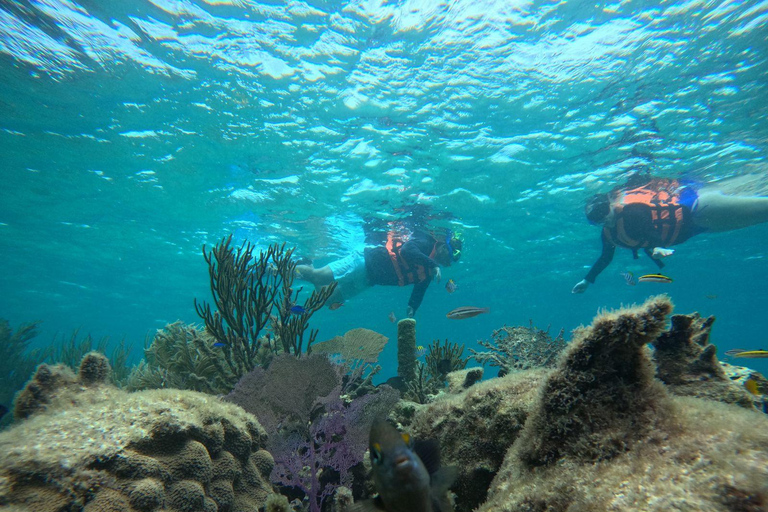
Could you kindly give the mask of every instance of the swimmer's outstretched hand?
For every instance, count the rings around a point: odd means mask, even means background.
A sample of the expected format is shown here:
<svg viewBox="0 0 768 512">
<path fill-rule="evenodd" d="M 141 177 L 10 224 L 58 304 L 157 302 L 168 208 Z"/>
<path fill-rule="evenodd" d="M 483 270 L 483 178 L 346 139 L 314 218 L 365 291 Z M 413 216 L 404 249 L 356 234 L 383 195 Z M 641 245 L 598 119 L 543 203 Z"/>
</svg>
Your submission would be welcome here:
<svg viewBox="0 0 768 512">
<path fill-rule="evenodd" d="M 582 293 L 586 290 L 590 283 L 585 280 L 582 280 L 574 286 L 572 290 L 573 295 L 574 294 L 578 294 Z"/>
<path fill-rule="evenodd" d="M 441 280 L 441 272 L 440 267 L 434 267 L 432 270 L 433 276 L 434 274 L 435 280 L 439 283 Z"/>
<path fill-rule="evenodd" d="M 674 254 L 674 249 L 670 249 L 655 247 L 652 252 L 652 258 L 657 259 L 665 258 L 670 256 Z"/>
</svg>

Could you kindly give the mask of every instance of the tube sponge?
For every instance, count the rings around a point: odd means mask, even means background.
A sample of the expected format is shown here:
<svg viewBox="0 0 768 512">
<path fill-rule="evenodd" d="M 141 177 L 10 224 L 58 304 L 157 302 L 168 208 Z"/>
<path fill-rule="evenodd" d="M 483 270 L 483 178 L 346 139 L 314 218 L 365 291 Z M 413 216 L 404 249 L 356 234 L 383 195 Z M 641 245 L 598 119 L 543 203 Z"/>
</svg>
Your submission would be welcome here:
<svg viewBox="0 0 768 512">
<path fill-rule="evenodd" d="M 398 376 L 406 383 L 415 381 L 416 371 L 416 321 L 410 317 L 399 321 L 397 325 L 397 347 L 398 369 Z"/>
</svg>

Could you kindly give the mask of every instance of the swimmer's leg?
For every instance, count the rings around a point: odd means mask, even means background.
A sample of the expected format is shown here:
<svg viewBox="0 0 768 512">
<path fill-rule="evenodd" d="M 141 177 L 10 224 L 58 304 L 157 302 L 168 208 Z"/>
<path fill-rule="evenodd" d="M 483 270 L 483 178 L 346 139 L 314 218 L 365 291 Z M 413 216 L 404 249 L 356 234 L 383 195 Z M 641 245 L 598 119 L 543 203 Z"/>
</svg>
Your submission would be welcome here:
<svg viewBox="0 0 768 512">
<path fill-rule="evenodd" d="M 328 265 L 317 269 L 308 265 L 296 265 L 296 279 L 307 281 L 313 284 L 317 292 L 323 287 L 329 285 L 335 281 L 334 275 L 331 269 Z M 341 293 L 338 286 L 327 302 L 329 305 L 335 302 L 342 302 Z"/>
<path fill-rule="evenodd" d="M 752 196 L 742 196 L 726 195 L 719 191 L 705 187 L 698 192 L 698 203 L 693 214 L 693 220 L 696 225 L 709 231 L 718 232 L 734 230 L 762 223 L 768 222 L 768 197 Z"/>
</svg>

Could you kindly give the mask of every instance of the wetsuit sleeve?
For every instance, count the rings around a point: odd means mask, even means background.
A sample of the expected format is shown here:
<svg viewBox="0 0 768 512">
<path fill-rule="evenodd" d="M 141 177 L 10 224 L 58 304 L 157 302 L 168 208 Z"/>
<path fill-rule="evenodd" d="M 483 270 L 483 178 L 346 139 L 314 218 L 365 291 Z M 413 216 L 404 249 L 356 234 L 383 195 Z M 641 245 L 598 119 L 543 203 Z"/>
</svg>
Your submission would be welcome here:
<svg viewBox="0 0 768 512">
<path fill-rule="evenodd" d="M 422 302 L 423 298 L 428 287 L 431 282 L 431 278 L 419 282 L 415 282 L 408 304 L 413 310 L 415 312 L 419 307 Z"/>
<path fill-rule="evenodd" d="M 645 247 L 644 251 L 656 264 L 659 269 L 661 269 L 665 266 L 664 262 L 659 259 L 653 258 L 653 253 L 651 249 Z"/>
<path fill-rule="evenodd" d="M 412 239 L 405 243 L 400 249 L 400 256 L 410 265 L 420 265 L 430 269 L 438 266 L 437 262 L 424 253 L 423 249 L 428 245 L 430 251 L 434 242 L 423 240 Z"/>
<path fill-rule="evenodd" d="M 604 229 L 601 234 L 602 248 L 602 253 L 596 262 L 595 262 L 585 278 L 586 281 L 593 284 L 596 278 L 612 261 L 615 251 L 615 245 L 610 241 L 606 235 L 606 230 Z"/>
</svg>

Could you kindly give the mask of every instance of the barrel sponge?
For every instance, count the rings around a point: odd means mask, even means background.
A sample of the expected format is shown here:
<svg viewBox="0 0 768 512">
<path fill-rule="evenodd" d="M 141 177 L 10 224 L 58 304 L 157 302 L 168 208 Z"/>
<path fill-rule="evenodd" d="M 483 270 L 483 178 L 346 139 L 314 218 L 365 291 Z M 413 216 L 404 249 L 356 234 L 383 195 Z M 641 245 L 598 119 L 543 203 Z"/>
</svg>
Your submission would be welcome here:
<svg viewBox="0 0 768 512">
<path fill-rule="evenodd" d="M 411 382 L 415 380 L 416 362 L 416 321 L 410 317 L 397 322 L 397 343 L 398 375 L 406 382 Z"/>
<path fill-rule="evenodd" d="M 165 495 L 164 487 L 161 481 L 151 478 L 146 478 L 133 483 L 128 490 L 129 501 L 132 508 L 142 512 L 148 512 L 154 510 L 162 505 Z"/>
<path fill-rule="evenodd" d="M 179 512 L 197 512 L 203 509 L 205 498 L 205 492 L 203 486 L 198 482 L 191 480 L 184 480 L 173 483 L 168 489 L 168 504 L 175 510 Z"/>
<path fill-rule="evenodd" d="M 132 510 L 126 497 L 122 494 L 115 490 L 107 488 L 103 488 L 96 493 L 94 499 L 87 503 L 82 510 L 84 512 L 128 512 Z"/>
<path fill-rule="evenodd" d="M 267 451 L 262 448 L 251 455 L 251 460 L 261 476 L 265 479 L 269 479 L 275 464 L 273 456 Z"/>
<path fill-rule="evenodd" d="M 90 385 L 104 383 L 108 381 L 111 373 L 111 369 L 109 361 L 107 357 L 101 353 L 92 351 L 83 356 L 79 367 L 78 376 L 80 382 L 85 385 Z"/>
<path fill-rule="evenodd" d="M 530 467 L 550 464 L 565 456 L 583 462 L 605 460 L 625 451 L 652 426 L 667 396 L 663 386 L 654 379 L 654 370 L 646 344 L 654 340 L 664 329 L 667 315 L 672 312 L 672 303 L 665 295 L 649 298 L 642 306 L 599 314 L 589 328 L 576 330 L 572 341 L 560 358 L 557 369 L 551 373 L 541 388 L 537 401 L 515 446 L 520 460 Z"/>
</svg>

